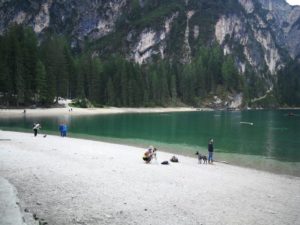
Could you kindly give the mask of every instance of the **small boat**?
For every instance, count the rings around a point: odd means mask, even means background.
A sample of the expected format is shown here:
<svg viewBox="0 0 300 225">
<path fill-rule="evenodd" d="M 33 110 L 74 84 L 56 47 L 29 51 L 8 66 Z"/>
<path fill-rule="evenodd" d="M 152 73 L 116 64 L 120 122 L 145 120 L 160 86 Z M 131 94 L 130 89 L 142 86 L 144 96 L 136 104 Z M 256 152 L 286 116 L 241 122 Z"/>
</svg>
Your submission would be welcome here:
<svg viewBox="0 0 300 225">
<path fill-rule="evenodd" d="M 244 124 L 253 126 L 255 124 L 251 122 L 240 122 L 240 124 Z"/>
</svg>

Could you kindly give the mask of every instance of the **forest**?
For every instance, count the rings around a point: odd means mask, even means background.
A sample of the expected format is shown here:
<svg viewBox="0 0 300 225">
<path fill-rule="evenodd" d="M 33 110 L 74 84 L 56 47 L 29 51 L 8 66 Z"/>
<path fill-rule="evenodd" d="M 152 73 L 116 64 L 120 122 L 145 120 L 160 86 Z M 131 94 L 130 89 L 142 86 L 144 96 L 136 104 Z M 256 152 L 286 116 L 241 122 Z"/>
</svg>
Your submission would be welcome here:
<svg viewBox="0 0 300 225">
<path fill-rule="evenodd" d="M 31 28 L 24 27 L 20 25 L 13 25 L 4 35 L 0 36 L 0 107 L 49 106 L 57 103 L 59 97 L 77 100 L 81 107 L 87 107 L 86 101 L 97 107 L 108 106 L 128 107 L 179 106 L 185 105 L 194 106 L 203 106 L 212 95 L 224 95 L 243 92 L 245 105 L 250 104 L 250 99 L 256 96 L 260 81 L 254 79 L 253 71 L 247 70 L 245 75 L 241 75 L 236 68 L 234 59 L 231 55 L 224 56 L 221 47 L 216 44 L 209 46 L 200 46 L 190 64 L 184 64 L 174 60 L 166 59 L 157 59 L 152 62 L 140 65 L 127 60 L 121 54 L 112 54 L 108 57 L 102 59 L 89 50 L 73 53 L 66 38 L 58 35 L 47 35 L 40 41 Z M 286 104 L 292 106 L 300 104 L 299 86 L 300 88 L 299 63 L 291 62 L 286 66 L 284 70 L 279 72 L 278 81 L 275 90 L 276 101 L 282 105 Z M 289 89 L 291 82 L 294 86 Z"/>
</svg>

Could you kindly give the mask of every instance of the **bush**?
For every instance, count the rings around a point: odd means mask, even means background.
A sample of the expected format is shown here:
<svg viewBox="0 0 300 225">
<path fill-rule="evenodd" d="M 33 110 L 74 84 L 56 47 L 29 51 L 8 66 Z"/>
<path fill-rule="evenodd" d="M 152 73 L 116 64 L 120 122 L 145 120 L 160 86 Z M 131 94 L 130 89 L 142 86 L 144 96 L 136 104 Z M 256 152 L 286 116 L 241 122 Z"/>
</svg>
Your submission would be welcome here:
<svg viewBox="0 0 300 225">
<path fill-rule="evenodd" d="M 71 101 L 73 102 L 69 105 L 73 107 L 84 108 L 92 108 L 94 107 L 92 103 L 86 98 L 80 99 L 78 98 L 73 101 Z"/>
</svg>

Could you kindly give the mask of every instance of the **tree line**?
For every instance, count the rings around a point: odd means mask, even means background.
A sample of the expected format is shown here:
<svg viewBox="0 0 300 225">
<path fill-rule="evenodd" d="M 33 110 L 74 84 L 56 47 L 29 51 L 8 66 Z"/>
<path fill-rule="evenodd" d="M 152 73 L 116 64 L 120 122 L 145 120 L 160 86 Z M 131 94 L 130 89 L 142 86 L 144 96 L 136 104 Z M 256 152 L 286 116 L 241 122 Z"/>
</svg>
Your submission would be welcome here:
<svg viewBox="0 0 300 225">
<path fill-rule="evenodd" d="M 204 99 L 215 93 L 241 92 L 245 90 L 245 80 L 237 71 L 233 57 L 229 56 L 224 56 L 220 46 L 216 45 L 209 47 L 200 47 L 190 64 L 182 64 L 170 59 L 163 60 L 159 59 L 152 63 L 140 65 L 127 60 L 121 55 L 113 54 L 105 59 L 101 59 L 91 52 L 72 53 L 69 44 L 63 36 L 50 35 L 39 41 L 31 28 L 25 28 L 19 25 L 13 25 L 0 39 L 0 104 L 4 106 L 15 106 L 19 107 L 33 105 L 48 106 L 58 101 L 58 97 L 74 99 L 87 99 L 96 106 L 102 106 L 106 105 L 122 107 L 157 106 L 174 106 L 183 104 L 196 106 L 201 105 Z"/>
</svg>

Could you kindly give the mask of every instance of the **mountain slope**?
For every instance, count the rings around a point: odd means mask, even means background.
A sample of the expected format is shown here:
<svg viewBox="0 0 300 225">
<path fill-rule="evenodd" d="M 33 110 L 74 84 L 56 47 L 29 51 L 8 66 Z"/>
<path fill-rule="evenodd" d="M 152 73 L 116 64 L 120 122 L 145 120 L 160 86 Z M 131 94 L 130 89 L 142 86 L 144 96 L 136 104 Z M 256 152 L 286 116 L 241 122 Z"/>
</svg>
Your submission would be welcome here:
<svg viewBox="0 0 300 225">
<path fill-rule="evenodd" d="M 89 52 L 94 57 L 98 56 L 104 59 L 112 55 L 120 55 L 128 60 L 141 64 L 147 64 L 162 59 L 183 64 L 189 64 L 195 61 L 203 47 L 211 48 L 217 44 L 221 46 L 224 55 L 233 56 L 233 61 L 240 74 L 244 76 L 247 83 L 258 81 L 262 83 L 261 90 L 256 93 L 257 97 L 273 90 L 277 80 L 277 72 L 285 67 L 290 60 L 300 58 L 300 7 L 296 6 L 292 7 L 283 0 L 217 0 L 213 1 L 205 0 L 175 0 L 171 1 L 165 0 L 88 0 L 84 1 L 72 0 L 26 0 L 22 1 L 12 0 L 6 0 L 0 2 L 0 33 L 4 34 L 10 25 L 14 23 L 31 26 L 41 40 L 55 34 L 67 36 L 70 46 L 77 52 Z"/>
<path fill-rule="evenodd" d="M 25 24 L 33 27 L 35 32 L 40 34 L 49 31 L 66 35 L 71 38 L 73 46 L 80 45 L 81 41 L 88 39 L 93 42 L 109 35 L 120 35 L 121 47 L 126 49 L 126 55 L 137 62 L 141 63 L 151 56 L 157 54 L 165 58 L 165 50 L 168 55 L 171 50 L 166 48 L 171 41 L 179 42 L 183 53 L 183 62 L 188 62 L 191 54 L 200 40 L 206 42 L 215 38 L 223 46 L 225 53 L 230 53 L 230 45 L 235 44 L 244 46 L 243 54 L 251 65 L 255 67 L 263 60 L 272 74 L 281 67 L 286 55 L 280 51 L 286 50 L 291 57 L 298 57 L 300 53 L 299 25 L 300 21 L 300 7 L 292 7 L 283 0 L 257 0 L 219 1 L 165 1 L 137 1 L 115 0 L 104 1 L 94 0 L 83 1 L 67 0 L 62 1 L 52 0 L 36 1 L 38 0 L 24 1 L 7 0 L 0 3 L 0 32 L 3 33 L 12 22 Z M 176 36 L 172 36 L 172 29 L 176 29 L 179 25 Z M 232 44 L 227 43 L 226 37 L 234 40 Z M 95 49 L 101 53 L 101 49 Z M 250 50 L 254 49 L 255 53 Z"/>
</svg>

